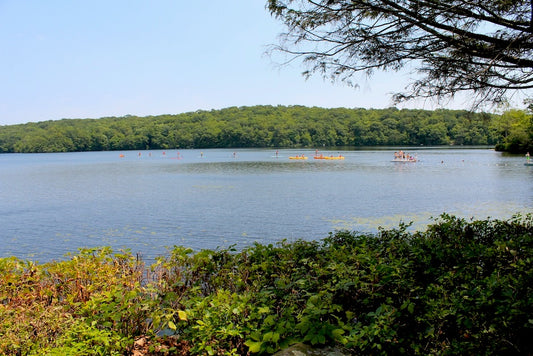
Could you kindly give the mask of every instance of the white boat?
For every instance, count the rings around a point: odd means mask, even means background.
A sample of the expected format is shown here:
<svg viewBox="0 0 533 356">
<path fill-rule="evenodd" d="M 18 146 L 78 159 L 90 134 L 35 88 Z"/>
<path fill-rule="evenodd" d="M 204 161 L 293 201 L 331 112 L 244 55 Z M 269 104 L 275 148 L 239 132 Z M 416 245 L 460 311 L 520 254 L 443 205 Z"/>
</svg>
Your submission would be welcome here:
<svg viewBox="0 0 533 356">
<path fill-rule="evenodd" d="M 391 162 L 406 163 L 413 163 L 417 162 L 417 159 L 416 158 L 410 159 L 402 159 L 396 158 L 391 161 Z"/>
</svg>

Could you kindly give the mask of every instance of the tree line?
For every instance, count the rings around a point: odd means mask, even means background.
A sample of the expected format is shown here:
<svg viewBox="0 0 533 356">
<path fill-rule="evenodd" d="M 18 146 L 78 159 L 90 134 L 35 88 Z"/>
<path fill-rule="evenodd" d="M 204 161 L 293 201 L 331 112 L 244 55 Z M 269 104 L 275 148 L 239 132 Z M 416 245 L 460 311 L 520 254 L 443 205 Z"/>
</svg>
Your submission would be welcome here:
<svg viewBox="0 0 533 356">
<path fill-rule="evenodd" d="M 0 153 L 61 152 L 86 151 L 161 149 L 274 147 L 279 148 L 308 147 L 375 146 L 394 145 L 408 146 L 431 145 L 496 145 L 505 150 L 524 151 L 533 146 L 531 116 L 520 110 L 510 111 L 503 115 L 456 110 L 427 110 L 390 108 L 386 109 L 338 108 L 332 109 L 298 106 L 253 106 L 249 107 L 232 107 L 220 110 L 198 111 L 172 115 L 108 117 L 97 119 L 66 119 L 4 126 L 0 126 Z"/>
</svg>

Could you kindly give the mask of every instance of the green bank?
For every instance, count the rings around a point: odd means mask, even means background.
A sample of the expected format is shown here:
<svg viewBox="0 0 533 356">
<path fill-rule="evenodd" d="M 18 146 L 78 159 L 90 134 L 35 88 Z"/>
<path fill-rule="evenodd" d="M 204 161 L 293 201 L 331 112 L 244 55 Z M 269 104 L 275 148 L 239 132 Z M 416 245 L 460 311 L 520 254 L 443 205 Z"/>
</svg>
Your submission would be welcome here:
<svg viewBox="0 0 533 356">
<path fill-rule="evenodd" d="M 283 241 L 274 245 L 257 244 L 244 250 L 224 249 L 195 251 L 176 245 L 149 267 L 140 258 L 128 252 L 113 252 L 108 248 L 84 249 L 62 261 L 43 264 L 11 258 L 0 259 L 0 353 L 8 355 L 113 355 L 136 354 L 226 355 L 271 354 L 299 342 L 319 347 L 334 345 L 350 354 L 475 355 L 529 354 L 533 353 L 533 219 L 531 215 L 514 217 L 508 220 L 469 221 L 444 214 L 423 232 L 409 232 L 407 224 L 373 234 L 338 231 L 319 241 Z"/>
</svg>

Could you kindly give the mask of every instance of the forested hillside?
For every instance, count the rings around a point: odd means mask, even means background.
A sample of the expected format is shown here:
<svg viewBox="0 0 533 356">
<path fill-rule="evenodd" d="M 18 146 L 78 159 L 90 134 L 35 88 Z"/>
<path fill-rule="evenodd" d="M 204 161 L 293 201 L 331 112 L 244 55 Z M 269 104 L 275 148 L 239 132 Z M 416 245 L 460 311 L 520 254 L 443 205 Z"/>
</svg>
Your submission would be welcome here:
<svg viewBox="0 0 533 356">
<path fill-rule="evenodd" d="M 370 146 L 379 145 L 494 145 L 503 139 L 502 125 L 496 125 L 500 116 L 456 110 L 399 110 L 395 108 L 383 109 L 331 109 L 297 106 L 254 106 L 250 107 L 233 107 L 220 110 L 190 112 L 176 115 L 110 117 L 98 119 L 69 119 L 5 126 L 0 126 L 0 152 L 47 152 L 192 148 L 294 147 Z"/>
</svg>

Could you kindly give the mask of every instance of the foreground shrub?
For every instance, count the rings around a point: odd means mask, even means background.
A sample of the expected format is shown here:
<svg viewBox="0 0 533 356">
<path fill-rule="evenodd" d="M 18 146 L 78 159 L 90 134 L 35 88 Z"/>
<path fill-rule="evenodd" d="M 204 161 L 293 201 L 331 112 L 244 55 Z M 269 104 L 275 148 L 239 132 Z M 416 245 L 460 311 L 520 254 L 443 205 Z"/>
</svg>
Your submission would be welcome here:
<svg viewBox="0 0 533 356">
<path fill-rule="evenodd" d="M 177 334 L 192 340 L 200 334 L 202 341 L 194 350 L 200 354 L 210 352 L 216 344 L 221 352 L 246 351 L 238 347 L 244 338 L 249 351 L 268 354 L 295 342 L 304 342 L 316 345 L 342 344 L 350 353 L 373 354 L 528 354 L 532 352 L 533 316 L 533 224 L 531 216 L 513 218 L 509 220 L 468 221 L 444 214 L 439 221 L 423 232 L 409 233 L 407 225 L 373 234 L 338 232 L 320 242 L 312 241 L 281 242 L 276 245 L 256 245 L 235 254 L 227 250 L 204 252 L 181 259 L 182 268 L 175 267 L 165 275 L 178 287 L 171 293 L 180 294 L 185 285 L 191 292 L 181 296 L 181 305 L 191 318 L 177 327 Z M 218 342 L 227 339 L 234 333 L 233 343 Z M 220 328 L 213 327 L 213 320 Z"/>
<path fill-rule="evenodd" d="M 153 310 L 152 299 L 140 285 L 144 271 L 144 264 L 127 253 L 114 254 L 108 247 L 99 249 L 82 249 L 79 253 L 66 261 L 49 263 L 41 265 L 12 258 L 0 259 L 0 323 L 0 354 L 12 355 L 43 354 L 51 354 L 56 348 L 62 351 L 57 354 L 98 354 L 105 355 L 122 353 L 132 347 L 134 337 L 150 332 L 146 321 Z"/>
<path fill-rule="evenodd" d="M 114 254 L 108 248 L 85 250 L 65 261 L 40 265 L 12 258 L 0 259 L 0 353 L 10 355 L 43 354 L 110 355 L 131 353 L 141 339 L 143 354 L 223 355 L 271 354 L 298 341 L 318 346 L 335 345 L 352 354 L 427 354 L 526 355 L 533 353 L 533 221 L 531 215 L 506 220 L 468 221 L 444 214 L 424 232 L 409 232 L 407 224 L 372 235 L 339 231 L 320 241 L 283 241 L 274 245 L 256 245 L 238 252 L 234 248 L 196 251 L 177 246 L 148 269 L 129 253 Z"/>
</svg>

